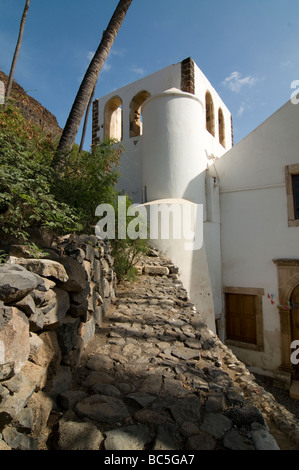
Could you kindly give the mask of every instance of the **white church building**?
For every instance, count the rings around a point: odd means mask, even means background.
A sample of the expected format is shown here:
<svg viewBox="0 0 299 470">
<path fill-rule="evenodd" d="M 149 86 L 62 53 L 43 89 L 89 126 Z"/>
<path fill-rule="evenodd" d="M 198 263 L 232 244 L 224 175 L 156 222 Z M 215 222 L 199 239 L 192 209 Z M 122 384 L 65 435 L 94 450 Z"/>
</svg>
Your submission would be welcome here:
<svg viewBox="0 0 299 470">
<path fill-rule="evenodd" d="M 95 101 L 93 105 L 93 143 L 107 137 L 114 138 L 122 142 L 125 149 L 120 164 L 119 190 L 130 197 L 134 203 L 147 204 L 164 201 L 177 201 L 203 206 L 203 243 L 200 249 L 185 251 L 181 240 L 156 240 L 155 244 L 179 266 L 182 280 L 193 302 L 201 313 L 208 327 L 221 338 L 247 366 L 258 372 L 272 375 L 286 387 L 299 376 L 299 352 L 299 297 L 299 107 L 289 101 L 234 147 L 232 118 L 231 114 L 213 87 L 192 59 L 188 58 L 117 90 Z"/>
</svg>

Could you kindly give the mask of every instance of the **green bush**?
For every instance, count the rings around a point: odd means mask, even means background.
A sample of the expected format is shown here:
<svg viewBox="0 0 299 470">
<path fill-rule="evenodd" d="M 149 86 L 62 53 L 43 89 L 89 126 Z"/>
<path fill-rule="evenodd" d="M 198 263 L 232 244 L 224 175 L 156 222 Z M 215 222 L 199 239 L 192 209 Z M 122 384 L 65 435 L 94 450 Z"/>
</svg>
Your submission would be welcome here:
<svg viewBox="0 0 299 470">
<path fill-rule="evenodd" d="M 117 216 L 117 192 L 115 188 L 118 176 L 118 162 L 124 147 L 108 139 L 93 147 L 90 152 L 78 153 L 78 146 L 75 145 L 61 172 L 57 174 L 51 165 L 58 142 L 54 141 L 38 127 L 25 120 L 19 110 L 11 106 L 0 107 L 0 241 L 5 245 L 18 242 L 30 244 L 30 234 L 33 229 L 50 228 L 55 234 L 64 234 L 74 232 L 94 233 L 96 223 L 95 210 L 99 204 L 106 203 L 113 205 Z M 147 241 L 139 239 L 132 240 L 128 238 L 124 240 L 111 240 L 116 272 L 119 279 L 135 277 L 136 271 L 134 267 L 141 254 L 147 252 Z M 5 252 L 0 252 L 0 262 L 6 258 Z M 38 246 L 37 251 L 35 256 L 39 256 Z M 128 198 L 127 205 L 131 204 Z"/>
<path fill-rule="evenodd" d="M 125 279 L 130 280 L 134 280 L 137 275 L 137 270 L 135 266 L 142 256 L 148 252 L 148 239 L 139 238 L 133 239 L 129 238 L 126 234 L 126 238 L 119 238 L 118 233 L 119 223 L 124 226 L 120 229 L 127 234 L 128 224 L 135 218 L 132 216 L 127 216 L 125 221 L 122 220 L 119 222 L 118 211 L 118 206 L 115 206 L 116 224 L 116 235 L 115 239 L 110 241 L 112 248 L 112 254 L 114 258 L 114 268 L 119 280 Z M 128 196 L 126 198 L 126 213 L 132 202 Z M 136 230 L 140 230 L 142 228 L 137 225 Z M 146 229 L 146 234 L 148 234 L 148 227 L 142 227 Z"/>
<path fill-rule="evenodd" d="M 77 215 L 83 227 L 83 231 L 87 233 L 94 232 L 94 226 L 96 222 L 95 215 L 95 209 L 99 204 L 106 203 L 114 205 L 117 195 L 115 187 L 119 175 L 117 169 L 120 156 L 123 150 L 122 146 L 114 143 L 112 139 L 105 139 L 89 152 L 78 153 L 78 148 L 75 146 L 63 170 L 63 174 L 56 178 L 55 184 L 53 190 L 58 200 L 68 205 Z"/>
<path fill-rule="evenodd" d="M 55 176 L 50 166 L 55 144 L 41 130 L 24 120 L 20 112 L 12 107 L 0 109 L 0 234 L 2 239 L 12 238 L 16 240 L 26 241 L 29 237 L 30 228 L 50 228 L 58 233 L 66 233 L 70 231 L 77 231 L 81 229 L 82 225 L 75 212 L 62 201 L 58 201 L 52 191 L 52 187 Z"/>
</svg>

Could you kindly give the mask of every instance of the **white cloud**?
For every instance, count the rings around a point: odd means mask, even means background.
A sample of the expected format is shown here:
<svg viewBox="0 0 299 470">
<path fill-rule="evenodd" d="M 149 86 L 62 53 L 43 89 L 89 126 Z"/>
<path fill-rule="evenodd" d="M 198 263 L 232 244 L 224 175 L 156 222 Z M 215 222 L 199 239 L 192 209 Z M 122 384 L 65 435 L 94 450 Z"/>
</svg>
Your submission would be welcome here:
<svg viewBox="0 0 299 470">
<path fill-rule="evenodd" d="M 236 71 L 237 72 L 234 72 L 222 82 L 224 86 L 228 88 L 232 91 L 237 93 L 240 92 L 241 88 L 245 86 L 251 87 L 257 83 L 258 79 L 254 77 L 250 76 L 244 77 L 243 78 L 241 73 Z"/>
<path fill-rule="evenodd" d="M 112 66 L 106 61 L 108 60 L 106 60 L 103 65 L 102 67 L 102 71 L 105 72 L 109 71 L 110 69 L 111 71 Z"/>
<path fill-rule="evenodd" d="M 109 54 L 114 55 L 119 57 L 123 57 L 126 53 L 126 49 L 123 48 L 119 49 L 112 48 L 109 53 Z"/>
<path fill-rule="evenodd" d="M 131 68 L 131 72 L 132 71 L 137 74 L 140 75 L 144 75 L 145 73 L 145 72 L 144 68 L 141 67 L 137 67 L 135 66 Z"/>
</svg>

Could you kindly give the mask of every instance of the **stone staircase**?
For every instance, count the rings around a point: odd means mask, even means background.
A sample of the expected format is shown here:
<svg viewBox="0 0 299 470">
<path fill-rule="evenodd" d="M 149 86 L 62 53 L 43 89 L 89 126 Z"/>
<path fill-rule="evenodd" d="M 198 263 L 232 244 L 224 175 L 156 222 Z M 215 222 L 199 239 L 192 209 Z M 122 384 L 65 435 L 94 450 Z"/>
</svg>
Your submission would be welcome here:
<svg viewBox="0 0 299 470">
<path fill-rule="evenodd" d="M 168 259 L 153 251 L 150 256 L 144 258 L 138 267 L 141 277 L 135 282 L 121 282 L 117 288 L 117 294 L 93 340 L 87 346 L 73 380 L 72 388 L 62 391 L 59 396 L 57 409 L 52 412 L 48 425 L 48 434 L 41 448 L 69 450 L 153 450 L 157 451 L 178 450 L 255 450 L 260 449 L 271 450 L 280 448 L 269 429 L 269 425 L 281 426 L 290 443 L 290 448 L 297 448 L 299 435 L 297 420 L 274 400 L 273 396 L 260 387 L 245 366 L 234 355 L 205 325 L 188 296 L 179 279 L 178 270 Z"/>
</svg>

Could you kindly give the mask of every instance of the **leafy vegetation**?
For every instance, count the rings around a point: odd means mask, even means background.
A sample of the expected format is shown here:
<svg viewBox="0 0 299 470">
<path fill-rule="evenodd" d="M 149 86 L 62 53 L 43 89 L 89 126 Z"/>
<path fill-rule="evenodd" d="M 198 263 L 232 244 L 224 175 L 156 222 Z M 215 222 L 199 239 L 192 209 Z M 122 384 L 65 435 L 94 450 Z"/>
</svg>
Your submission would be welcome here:
<svg viewBox="0 0 299 470">
<path fill-rule="evenodd" d="M 112 145 L 113 141 L 105 140 L 87 152 L 78 153 L 78 147 L 74 146 L 63 168 L 59 173 L 53 168 L 52 163 L 57 146 L 56 142 L 39 128 L 25 120 L 18 109 L 11 106 L 0 107 L 0 241 L 17 242 L 31 244 L 30 236 L 32 229 L 50 229 L 57 234 L 64 234 L 74 232 L 94 233 L 96 207 L 103 202 L 116 206 L 117 194 L 115 187 L 118 176 L 118 162 L 123 149 L 120 145 Z M 127 239 L 112 242 L 116 271 L 119 278 L 123 278 L 127 273 L 130 277 L 134 272 L 134 265 L 138 255 L 146 250 L 146 241 Z"/>
<path fill-rule="evenodd" d="M 35 227 L 51 229 L 58 234 L 83 231 L 91 231 L 95 207 L 108 198 L 110 203 L 114 193 L 114 185 L 117 179 L 117 174 L 115 170 L 108 171 L 112 165 L 116 165 L 119 157 L 119 151 L 114 149 L 110 142 L 104 142 L 91 152 L 84 152 L 79 155 L 75 147 L 62 173 L 58 174 L 52 169 L 51 164 L 57 143 L 54 142 L 38 128 L 25 120 L 17 109 L 9 107 L 0 110 L 0 215 L 2 236 L 4 235 L 25 241 L 29 239 L 30 229 Z"/>
<path fill-rule="evenodd" d="M 116 236 L 114 240 L 111 240 L 113 255 L 115 259 L 114 263 L 114 267 L 119 279 L 124 279 L 132 281 L 137 277 L 138 272 L 136 268 L 136 265 L 142 255 L 145 255 L 148 251 L 148 244 L 146 239 L 140 237 L 134 238 L 130 238 L 127 234 L 126 239 L 118 236 L 119 227 L 123 233 L 128 233 L 128 227 L 135 217 L 131 216 L 127 216 L 125 221 L 123 217 L 119 217 L 118 210 L 118 205 L 115 209 L 116 218 L 117 222 L 116 227 Z M 128 208 L 133 204 L 129 197 L 126 197 L 126 214 L 128 210 Z M 142 231 L 142 227 L 137 222 L 136 231 Z M 148 234 L 148 227 L 143 227 L 146 234 Z M 144 225 L 145 221 L 142 222 Z"/>
<path fill-rule="evenodd" d="M 24 241 L 28 240 L 30 228 L 39 227 L 44 228 L 48 227 L 60 233 L 70 230 L 79 230 L 81 226 L 79 218 L 62 202 L 58 201 L 52 191 L 52 184 L 54 176 L 49 165 L 55 144 L 36 127 L 26 122 L 19 111 L 10 106 L 0 111 L 0 208 L 1 232 L 2 238 L 13 238 Z"/>
<path fill-rule="evenodd" d="M 120 156 L 123 150 L 121 146 L 114 147 L 112 140 L 106 139 L 93 148 L 91 152 L 86 152 L 78 153 L 78 147 L 74 148 L 68 159 L 62 175 L 56 176 L 55 183 L 55 194 L 58 200 L 66 204 L 75 212 L 81 223 L 82 229 L 85 233 L 94 232 L 95 218 L 95 210 L 98 204 L 105 203 L 114 205 L 117 196 L 117 192 L 115 186 L 119 175 L 117 169 Z"/>
</svg>

